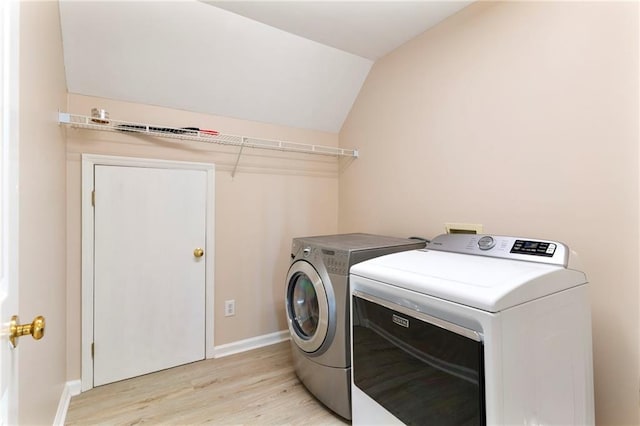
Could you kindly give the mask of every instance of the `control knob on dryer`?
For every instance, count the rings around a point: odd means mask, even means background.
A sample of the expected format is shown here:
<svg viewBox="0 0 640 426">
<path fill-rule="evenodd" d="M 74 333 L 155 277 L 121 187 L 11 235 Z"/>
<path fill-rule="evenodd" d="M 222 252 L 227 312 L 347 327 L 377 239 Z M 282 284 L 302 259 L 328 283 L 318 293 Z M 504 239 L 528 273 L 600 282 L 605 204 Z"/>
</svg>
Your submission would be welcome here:
<svg viewBox="0 0 640 426">
<path fill-rule="evenodd" d="M 309 247 L 307 247 L 303 249 L 303 255 L 305 258 L 309 256 L 311 252 L 311 248 Z"/>
<path fill-rule="evenodd" d="M 488 250 L 492 248 L 496 245 L 496 242 L 493 237 L 489 236 L 484 236 L 478 240 L 478 247 L 482 250 Z"/>
</svg>

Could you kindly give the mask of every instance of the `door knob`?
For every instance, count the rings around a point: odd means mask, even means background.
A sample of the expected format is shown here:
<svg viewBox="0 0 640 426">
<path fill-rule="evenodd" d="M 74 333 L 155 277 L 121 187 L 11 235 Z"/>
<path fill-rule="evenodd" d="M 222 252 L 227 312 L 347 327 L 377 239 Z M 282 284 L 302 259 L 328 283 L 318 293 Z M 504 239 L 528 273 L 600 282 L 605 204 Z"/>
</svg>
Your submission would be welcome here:
<svg viewBox="0 0 640 426">
<path fill-rule="evenodd" d="M 13 348 L 17 347 L 17 340 L 20 336 L 31 335 L 36 340 L 40 340 L 44 336 L 45 328 L 45 318 L 42 316 L 37 316 L 32 323 L 19 325 L 19 316 L 15 315 L 11 317 L 10 326 L 10 332 L 9 339 Z"/>
<path fill-rule="evenodd" d="M 204 250 L 201 248 L 196 248 L 193 253 L 196 258 L 199 258 L 203 256 L 204 254 Z"/>
</svg>

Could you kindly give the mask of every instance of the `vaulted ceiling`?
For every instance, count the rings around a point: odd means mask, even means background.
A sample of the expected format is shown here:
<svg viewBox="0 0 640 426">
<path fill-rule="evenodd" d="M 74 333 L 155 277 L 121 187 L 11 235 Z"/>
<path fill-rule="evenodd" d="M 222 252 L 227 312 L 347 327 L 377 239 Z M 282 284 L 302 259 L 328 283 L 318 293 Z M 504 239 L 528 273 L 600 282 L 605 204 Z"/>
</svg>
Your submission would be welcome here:
<svg viewBox="0 0 640 426">
<path fill-rule="evenodd" d="M 68 92 L 284 125 L 333 132 L 339 131 L 374 61 L 466 6 L 470 1 L 411 2 L 399 1 L 128 1 L 79 1 L 61 0 L 60 9 Z"/>
</svg>

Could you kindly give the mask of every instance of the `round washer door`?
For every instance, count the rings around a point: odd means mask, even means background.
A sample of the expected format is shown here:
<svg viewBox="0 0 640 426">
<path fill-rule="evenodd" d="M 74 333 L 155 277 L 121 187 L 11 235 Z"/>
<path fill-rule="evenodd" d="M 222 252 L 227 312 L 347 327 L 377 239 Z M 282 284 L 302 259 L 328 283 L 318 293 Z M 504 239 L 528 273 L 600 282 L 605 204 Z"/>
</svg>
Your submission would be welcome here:
<svg viewBox="0 0 640 426">
<path fill-rule="evenodd" d="M 313 266 L 305 261 L 297 261 L 292 264 L 287 275 L 286 308 L 290 333 L 293 340 L 299 348 L 306 352 L 311 353 L 317 351 L 322 345 L 328 333 L 328 321 L 329 309 L 326 292 L 321 278 Z"/>
</svg>

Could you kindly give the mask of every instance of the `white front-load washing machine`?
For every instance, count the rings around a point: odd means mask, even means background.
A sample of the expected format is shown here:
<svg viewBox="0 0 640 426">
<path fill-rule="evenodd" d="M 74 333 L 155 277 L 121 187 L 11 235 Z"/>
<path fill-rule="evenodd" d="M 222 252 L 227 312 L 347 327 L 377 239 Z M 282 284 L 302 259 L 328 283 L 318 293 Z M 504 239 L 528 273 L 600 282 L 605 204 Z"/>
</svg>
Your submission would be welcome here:
<svg viewBox="0 0 640 426">
<path fill-rule="evenodd" d="M 590 309 L 586 276 L 573 265 L 569 249 L 560 242 L 522 238 L 452 234 L 436 237 L 425 249 L 387 255 L 355 265 L 351 270 L 352 330 L 352 384 L 353 424 L 524 425 L 594 425 L 593 382 Z"/>
<path fill-rule="evenodd" d="M 349 268 L 354 264 L 386 254 L 423 248 L 426 242 L 413 239 L 406 239 L 359 233 L 295 238 L 292 243 L 292 262 L 286 278 L 286 311 L 291 338 L 292 355 L 297 376 L 310 392 L 329 408 L 344 418 L 351 419 L 351 407 L 350 388 L 351 380 L 349 282 Z"/>
</svg>

